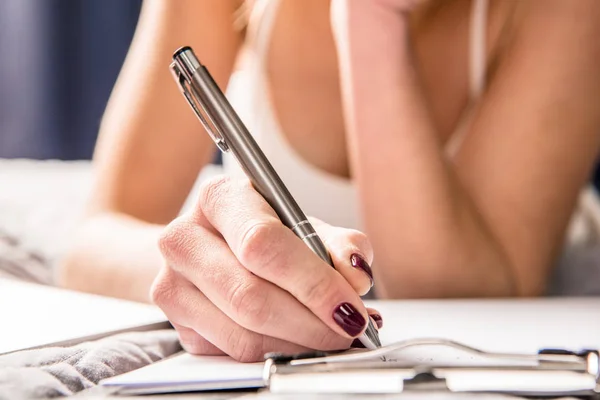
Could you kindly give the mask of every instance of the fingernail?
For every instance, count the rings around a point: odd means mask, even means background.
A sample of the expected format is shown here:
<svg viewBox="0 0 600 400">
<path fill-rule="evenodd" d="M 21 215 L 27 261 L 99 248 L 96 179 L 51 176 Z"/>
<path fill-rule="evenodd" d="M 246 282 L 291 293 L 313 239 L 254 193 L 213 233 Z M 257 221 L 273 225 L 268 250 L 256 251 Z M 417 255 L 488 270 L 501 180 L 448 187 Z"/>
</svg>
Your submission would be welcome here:
<svg viewBox="0 0 600 400">
<path fill-rule="evenodd" d="M 366 348 L 364 344 L 358 339 L 354 339 L 351 345 L 351 348 Z"/>
<path fill-rule="evenodd" d="M 350 259 L 352 267 L 362 270 L 363 272 L 367 274 L 371 282 L 371 286 L 373 286 L 373 275 L 372 270 L 368 263 L 366 261 L 361 255 L 355 253 L 353 254 L 352 254 Z"/>
<path fill-rule="evenodd" d="M 366 325 L 366 322 L 363 316 L 349 303 L 343 303 L 338 305 L 333 314 L 333 318 L 338 325 L 349 335 L 352 337 L 356 336 L 362 332 Z"/>
<path fill-rule="evenodd" d="M 378 329 L 381 329 L 383 326 L 383 320 L 381 316 L 381 315 L 374 313 L 372 314 L 370 314 L 370 316 L 374 321 L 376 324 Z"/>
</svg>

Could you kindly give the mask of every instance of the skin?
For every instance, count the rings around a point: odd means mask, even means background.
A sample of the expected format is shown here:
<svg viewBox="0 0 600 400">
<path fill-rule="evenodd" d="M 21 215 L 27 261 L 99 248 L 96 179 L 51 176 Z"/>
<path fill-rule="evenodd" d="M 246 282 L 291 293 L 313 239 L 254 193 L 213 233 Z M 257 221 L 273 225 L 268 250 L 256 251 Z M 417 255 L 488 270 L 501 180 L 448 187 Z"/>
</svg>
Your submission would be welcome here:
<svg viewBox="0 0 600 400">
<path fill-rule="evenodd" d="M 595 160 L 600 138 L 600 41 L 600 3 L 595 0 L 491 0 L 487 33 L 488 82 L 485 93 L 473 108 L 463 143 L 451 154 L 445 152 L 468 104 L 467 38 L 470 1 L 333 0 L 331 5 L 322 0 L 282 1 L 267 60 L 270 88 L 276 113 L 288 141 L 299 155 L 326 172 L 355 180 L 368 235 L 315 222 L 333 257 L 336 269 L 330 269 L 285 228 L 247 182 L 218 178 L 204 184 L 194 212 L 175 218 L 200 170 L 215 150 L 179 94 L 166 67 L 174 49 L 186 43 L 192 46 L 223 88 L 226 84 L 243 39 L 230 25 L 237 3 L 220 0 L 149 0 L 144 3 L 140 25 L 103 120 L 95 160 L 97 179 L 93 198 L 77 242 L 61 267 L 61 284 L 77 289 L 147 302 L 148 292 L 177 328 L 185 348 L 196 354 L 229 354 L 242 361 L 259 360 L 265 352 L 344 348 L 353 340 L 332 317 L 339 303 L 350 302 L 364 319 L 376 311 L 365 309 L 358 296 L 371 288 L 369 276 L 350 265 L 351 254 L 358 254 L 374 266 L 377 294 L 384 298 L 499 296 L 534 296 L 542 293 L 578 195 Z"/>
<path fill-rule="evenodd" d="M 528 296 L 541 294 L 578 194 L 597 155 L 600 123 L 599 99 L 600 80 L 593 67 L 600 59 L 600 47 L 593 37 L 599 32 L 600 3 L 590 1 L 568 3 L 559 0 L 543 2 L 520 2 L 514 32 L 474 117 L 473 123 L 456 155 L 448 160 L 439 150 L 443 143 L 421 84 L 411 51 L 405 14 L 407 1 L 381 0 L 370 4 L 359 0 L 336 1 L 334 20 L 338 38 L 351 161 L 367 221 L 367 230 L 381 265 L 392 265 L 394 260 L 403 260 L 405 267 L 385 268 L 378 272 L 382 282 L 395 282 L 382 287 L 387 295 L 442 296 L 514 295 Z M 395 179 L 368 179 L 393 170 Z M 380 157 L 362 157 L 378 150 Z M 388 144 L 382 148 L 375 148 L 376 142 Z M 380 107 L 367 107 L 378 100 Z M 409 265 L 425 266 L 417 270 Z"/>
</svg>

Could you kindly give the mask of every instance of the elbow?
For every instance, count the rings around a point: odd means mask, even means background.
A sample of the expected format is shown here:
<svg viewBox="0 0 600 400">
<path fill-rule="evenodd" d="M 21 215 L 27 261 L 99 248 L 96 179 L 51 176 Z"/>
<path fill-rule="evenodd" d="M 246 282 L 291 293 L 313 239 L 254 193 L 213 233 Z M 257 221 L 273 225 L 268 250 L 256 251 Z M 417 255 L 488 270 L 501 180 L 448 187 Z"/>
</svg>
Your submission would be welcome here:
<svg viewBox="0 0 600 400">
<path fill-rule="evenodd" d="M 514 272 L 514 268 L 501 257 L 482 256 L 467 252 L 445 251 L 437 252 L 427 249 L 417 257 L 404 258 L 401 263 L 397 263 L 398 257 L 393 257 L 388 260 L 379 258 L 380 264 L 374 266 L 376 277 L 376 289 L 378 297 L 392 299 L 411 298 L 415 299 L 468 298 L 497 298 L 524 297 L 536 295 L 541 292 L 538 287 L 520 284 L 518 277 Z"/>
<path fill-rule="evenodd" d="M 99 238 L 93 234 L 96 216 L 92 216 L 84 219 L 72 236 L 72 240 L 65 252 L 56 265 L 55 282 L 57 286 L 67 289 L 86 292 L 97 292 L 98 277 L 93 267 L 97 261 L 93 244 L 98 242 Z"/>
<path fill-rule="evenodd" d="M 546 291 L 547 281 L 544 276 L 523 276 L 517 273 L 518 269 L 509 264 L 499 263 L 490 263 L 456 264 L 444 260 L 439 262 L 408 265 L 404 263 L 393 268 L 386 268 L 382 266 L 394 264 L 383 264 L 374 268 L 377 275 L 375 289 L 379 298 L 386 299 L 423 299 L 478 298 L 529 298 L 543 296 Z M 422 265 L 415 269 L 414 265 Z"/>
<path fill-rule="evenodd" d="M 549 271 L 549 268 L 536 268 L 531 264 L 521 266 L 512 266 L 511 270 L 514 272 L 511 274 L 512 282 L 512 294 L 514 297 L 525 298 L 531 298 L 544 296 L 547 292 L 549 277 L 545 271 Z"/>
<path fill-rule="evenodd" d="M 86 264 L 85 261 L 85 254 L 78 243 L 74 243 L 67 251 L 66 253 L 58 263 L 56 267 L 57 268 L 55 276 L 56 285 L 63 288 L 80 291 L 87 291 L 87 288 L 85 276 L 87 275 L 84 270 Z"/>
<path fill-rule="evenodd" d="M 507 284 L 496 282 L 492 280 L 482 280 L 461 276 L 461 277 L 449 275 L 445 273 L 435 274 L 434 275 L 421 273 L 417 274 L 405 274 L 400 278 L 393 276 L 386 276 L 381 281 L 377 282 L 375 288 L 378 298 L 383 299 L 450 299 L 483 298 L 508 298 L 518 296 Z"/>
</svg>

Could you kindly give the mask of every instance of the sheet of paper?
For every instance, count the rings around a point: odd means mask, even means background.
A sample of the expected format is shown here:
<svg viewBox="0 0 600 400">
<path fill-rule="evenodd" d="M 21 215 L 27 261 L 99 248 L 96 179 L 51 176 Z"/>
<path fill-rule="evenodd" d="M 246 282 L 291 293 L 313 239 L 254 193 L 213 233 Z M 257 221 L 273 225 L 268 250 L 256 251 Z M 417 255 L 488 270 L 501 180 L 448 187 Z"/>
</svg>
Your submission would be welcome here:
<svg viewBox="0 0 600 400">
<path fill-rule="evenodd" d="M 402 340 L 421 337 L 433 337 L 454 340 L 486 351 L 535 354 L 541 348 L 567 348 L 575 350 L 600 347 L 600 298 L 540 298 L 534 299 L 489 300 L 454 300 L 386 301 L 374 302 L 369 304 L 380 311 L 385 325 L 379 334 L 384 345 Z M 412 356 L 417 363 L 429 360 L 438 362 L 443 353 L 426 354 L 415 348 L 406 352 L 406 356 Z"/>
<path fill-rule="evenodd" d="M 263 387 L 262 375 L 263 363 L 239 363 L 228 357 L 222 356 L 199 356 L 183 353 L 168 359 L 131 372 L 101 382 L 102 385 L 109 387 L 123 387 L 122 394 L 132 393 L 139 394 L 151 393 L 180 392 L 191 390 L 208 390 Z"/>
<path fill-rule="evenodd" d="M 483 300 L 415 301 L 375 301 L 367 303 L 381 312 L 385 323 L 380 335 L 384 345 L 407 339 L 423 337 L 452 339 L 487 351 L 536 353 L 541 348 L 566 348 L 576 350 L 587 348 L 600 348 L 600 299 L 582 299 Z M 184 354 L 103 382 L 104 385 L 134 388 L 147 387 L 149 392 L 174 391 L 179 387 L 189 390 L 216 389 L 227 387 L 243 387 L 243 383 L 259 384 L 262 377 L 262 364 L 240 364 L 227 357 L 203 357 Z M 402 352 L 402 361 L 412 363 L 450 363 L 458 361 L 462 364 L 469 362 L 471 356 L 454 350 L 442 350 L 436 347 L 410 349 Z"/>
<path fill-rule="evenodd" d="M 157 307 L 148 305 L 39 285 L 0 278 L 0 354 L 53 344 L 66 345 L 97 338 L 113 333 L 130 330 L 169 328 L 164 315 Z"/>
</svg>

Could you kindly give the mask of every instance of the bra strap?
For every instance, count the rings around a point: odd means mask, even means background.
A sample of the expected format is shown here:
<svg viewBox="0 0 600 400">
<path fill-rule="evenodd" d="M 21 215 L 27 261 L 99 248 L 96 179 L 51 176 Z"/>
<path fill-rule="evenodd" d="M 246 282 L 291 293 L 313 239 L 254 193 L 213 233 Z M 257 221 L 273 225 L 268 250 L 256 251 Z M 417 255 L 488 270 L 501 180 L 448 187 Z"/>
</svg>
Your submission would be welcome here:
<svg viewBox="0 0 600 400">
<path fill-rule="evenodd" d="M 254 54 L 258 66 L 262 69 L 266 61 L 271 40 L 271 36 L 276 19 L 281 0 L 256 0 L 250 15 L 247 33 L 247 43 L 250 49 Z"/>
<path fill-rule="evenodd" d="M 478 100 L 485 88 L 486 74 L 486 41 L 488 5 L 489 0 L 473 0 L 473 2 L 470 19 L 469 44 L 469 82 L 470 96 L 472 101 Z"/>
</svg>

